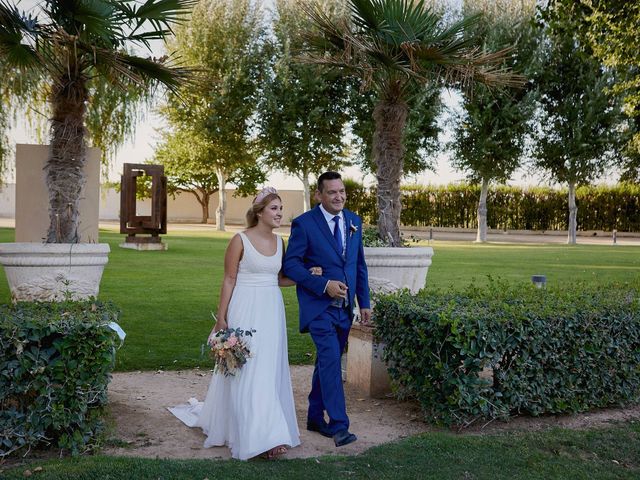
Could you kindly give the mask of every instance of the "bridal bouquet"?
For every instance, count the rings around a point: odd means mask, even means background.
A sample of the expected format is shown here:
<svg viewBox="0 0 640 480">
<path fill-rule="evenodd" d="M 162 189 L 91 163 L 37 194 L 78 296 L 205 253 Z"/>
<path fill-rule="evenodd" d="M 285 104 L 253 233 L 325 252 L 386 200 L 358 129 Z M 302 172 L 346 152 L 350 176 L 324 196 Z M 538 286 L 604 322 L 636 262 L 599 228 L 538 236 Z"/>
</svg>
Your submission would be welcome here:
<svg viewBox="0 0 640 480">
<path fill-rule="evenodd" d="M 235 329 L 229 329 L 219 330 L 211 340 L 210 344 L 211 352 L 215 366 L 213 372 L 223 374 L 226 376 L 233 376 L 238 372 L 251 356 L 247 341 L 244 337 L 251 336 L 256 330 L 244 330 L 237 328 Z"/>
</svg>

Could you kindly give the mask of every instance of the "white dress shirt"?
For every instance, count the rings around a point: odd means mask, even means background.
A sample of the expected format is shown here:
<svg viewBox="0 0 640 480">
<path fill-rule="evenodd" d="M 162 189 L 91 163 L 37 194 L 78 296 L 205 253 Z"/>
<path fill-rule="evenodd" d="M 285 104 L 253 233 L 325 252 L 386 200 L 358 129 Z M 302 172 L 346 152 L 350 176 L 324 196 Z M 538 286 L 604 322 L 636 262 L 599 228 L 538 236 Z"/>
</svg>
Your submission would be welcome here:
<svg viewBox="0 0 640 480">
<path fill-rule="evenodd" d="M 344 215 L 341 210 L 337 215 L 341 218 L 337 226 L 333 219 L 336 215 L 330 213 L 319 203 L 319 207 L 324 216 L 326 220 L 330 230 L 333 234 L 335 228 L 340 228 L 340 232 L 342 237 L 342 241 L 343 249 L 342 255 L 344 256 L 346 249 L 346 232 Z M 326 292 L 329 282 L 328 280 L 324 290 Z"/>
<path fill-rule="evenodd" d="M 344 256 L 346 248 L 346 234 L 345 221 L 343 211 L 341 211 L 337 214 L 340 218 L 340 221 L 338 223 L 338 227 L 340 228 L 340 232 L 342 239 L 342 244 L 343 248 L 342 255 Z M 336 215 L 329 213 L 320 203 L 319 207 L 324 216 L 326 220 L 330 230 L 333 234 L 336 227 L 336 223 L 332 220 Z"/>
</svg>

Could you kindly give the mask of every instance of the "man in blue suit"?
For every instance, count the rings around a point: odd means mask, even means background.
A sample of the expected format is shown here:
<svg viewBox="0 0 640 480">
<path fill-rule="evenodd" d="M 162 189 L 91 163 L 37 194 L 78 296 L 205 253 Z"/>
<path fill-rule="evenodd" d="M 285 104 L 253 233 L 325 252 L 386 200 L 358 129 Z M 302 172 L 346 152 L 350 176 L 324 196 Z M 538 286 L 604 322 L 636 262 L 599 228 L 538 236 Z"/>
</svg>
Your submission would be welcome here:
<svg viewBox="0 0 640 480">
<path fill-rule="evenodd" d="M 344 208 L 346 197 L 344 184 L 338 172 L 325 172 L 319 177 L 316 197 L 320 203 L 316 207 L 294 219 L 284 263 L 284 274 L 296 282 L 299 307 L 300 331 L 310 333 L 317 351 L 308 408 L 307 429 L 333 438 L 336 446 L 346 445 L 357 440 L 356 436 L 350 432 L 341 373 L 341 358 L 349 333 L 353 318 L 352 314 L 356 297 L 360 311 L 362 323 L 369 324 L 371 315 L 367 270 L 365 262 L 362 241 L 362 221 L 356 214 Z M 322 266 L 322 276 L 312 275 L 309 269 L 315 266 Z M 325 411 L 330 421 L 325 422 Z"/>
</svg>

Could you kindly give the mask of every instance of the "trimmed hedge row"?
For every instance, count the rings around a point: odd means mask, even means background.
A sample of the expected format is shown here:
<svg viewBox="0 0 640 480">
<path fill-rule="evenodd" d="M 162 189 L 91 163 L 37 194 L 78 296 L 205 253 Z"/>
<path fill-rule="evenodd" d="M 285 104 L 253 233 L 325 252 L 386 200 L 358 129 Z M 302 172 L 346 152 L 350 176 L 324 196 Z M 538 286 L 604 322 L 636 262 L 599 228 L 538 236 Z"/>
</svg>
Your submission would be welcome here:
<svg viewBox="0 0 640 480">
<path fill-rule="evenodd" d="M 489 287 L 481 289 L 472 286 L 461 293 L 425 290 L 413 296 L 408 291 L 377 297 L 374 313 L 377 335 L 385 343 L 384 360 L 388 363 L 390 376 L 400 395 L 414 397 L 420 402 L 426 419 L 449 425 L 466 426 L 479 418 L 494 419 L 522 413 L 533 415 L 584 411 L 595 408 L 640 401 L 640 293 L 637 287 L 612 285 L 606 288 L 538 289 L 529 285 L 517 287 L 494 281 Z"/>
<path fill-rule="evenodd" d="M 115 352 L 120 343 L 116 333 L 107 325 L 118 320 L 119 311 L 111 304 L 94 301 L 53 303 L 21 303 L 14 305 L 0 305 L 0 459 L 21 449 L 50 444 L 75 453 L 86 451 L 95 446 L 99 434 L 102 430 L 101 407 L 107 403 L 107 388 L 115 362 Z"/>
<path fill-rule="evenodd" d="M 496 186 L 488 192 L 488 228 L 515 230 L 566 230 L 568 226 L 568 206 L 567 191 L 548 188 L 525 188 L 506 186 Z M 480 186 L 463 184 L 453 184 L 446 186 L 415 186 L 402 188 L 402 206 L 401 221 L 403 225 L 416 226 L 477 228 L 476 212 L 480 193 Z M 640 231 L 640 185 L 620 185 L 613 187 L 600 186 L 596 187 L 588 186 L 578 188 L 576 192 L 576 202 L 578 206 L 578 229 L 583 230 L 594 230 L 634 232 Z M 355 181 L 346 182 L 349 208 L 355 211 L 369 224 L 376 224 L 377 216 L 375 190 L 367 190 Z"/>
</svg>

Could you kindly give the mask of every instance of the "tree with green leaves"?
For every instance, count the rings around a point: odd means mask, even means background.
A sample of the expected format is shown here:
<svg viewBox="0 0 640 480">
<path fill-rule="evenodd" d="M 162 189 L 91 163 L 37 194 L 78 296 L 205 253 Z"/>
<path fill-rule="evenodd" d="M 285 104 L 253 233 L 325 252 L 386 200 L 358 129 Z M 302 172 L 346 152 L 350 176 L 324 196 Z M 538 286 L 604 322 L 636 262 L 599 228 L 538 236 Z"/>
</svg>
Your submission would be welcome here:
<svg viewBox="0 0 640 480">
<path fill-rule="evenodd" d="M 541 68 L 535 79 L 539 93 L 535 127 L 532 132 L 534 141 L 532 150 L 533 164 L 547 174 L 552 180 L 568 186 L 569 226 L 567 243 L 576 244 L 577 212 L 575 193 L 577 186 L 589 184 L 603 175 L 618 156 L 619 149 L 621 114 L 617 98 L 607 95 L 606 91 L 613 83 L 613 77 L 610 71 L 602 66 L 577 39 L 575 25 L 571 18 L 556 17 L 550 5 L 551 11 L 543 9 L 541 22 L 545 35 L 541 56 Z"/>
<path fill-rule="evenodd" d="M 212 168 L 211 159 L 217 155 L 217 146 L 205 138 L 192 131 L 178 130 L 164 133 L 162 141 L 155 151 L 154 162 L 164 165 L 164 172 L 167 178 L 167 192 L 173 196 L 183 193 L 189 193 L 195 197 L 202 210 L 202 216 L 201 223 L 207 223 L 209 216 L 209 205 L 212 196 L 219 191 L 219 182 L 216 170 Z M 255 191 L 255 180 L 264 178 L 259 165 L 254 163 L 252 167 L 248 165 L 243 165 L 236 171 L 230 172 L 229 181 L 238 185 L 237 194 L 244 195 L 249 194 Z"/>
<path fill-rule="evenodd" d="M 12 152 L 7 133 L 12 126 L 21 109 L 25 105 L 34 103 L 33 99 L 37 90 L 41 85 L 40 71 L 19 69 L 4 59 L 0 53 L 0 78 L 3 80 L 0 83 L 0 187 L 2 186 L 4 177 L 9 167 L 9 157 Z"/>
<path fill-rule="evenodd" d="M 174 196 L 183 192 L 188 192 L 195 197 L 202 210 L 202 216 L 201 223 L 207 223 L 209 216 L 209 205 L 212 195 L 218 192 L 218 181 L 216 173 L 211 167 L 210 159 L 215 152 L 211 151 L 210 146 L 206 139 L 201 138 L 192 132 L 179 131 L 163 134 L 163 140 L 156 149 L 153 162 L 164 165 L 164 173 L 167 178 L 167 190 L 170 195 Z"/>
<path fill-rule="evenodd" d="M 7 161 L 9 154 L 9 142 L 6 133 L 9 128 L 10 108 L 8 102 L 0 101 L 0 189 L 3 184 L 3 180 L 7 167 Z M 0 95 L 2 95 L 1 91 Z"/>
<path fill-rule="evenodd" d="M 381 238 L 388 239 L 391 246 L 400 246 L 400 181 L 403 173 L 405 148 L 403 138 L 411 105 L 407 102 L 417 87 L 428 85 L 465 86 L 477 81 L 496 86 L 521 85 L 522 79 L 504 68 L 503 59 L 506 52 L 489 52 L 478 49 L 478 39 L 464 33 L 479 20 L 477 16 L 449 22 L 442 13 L 429 6 L 424 0 L 348 0 L 348 14 L 337 20 L 327 15 L 317 5 L 306 8 L 317 29 L 308 36 L 310 48 L 305 61 L 339 68 L 360 78 L 364 86 L 375 91 L 376 104 L 373 114 L 375 127 L 373 139 L 373 157 L 376 168 L 378 211 L 378 230 Z"/>
<path fill-rule="evenodd" d="M 264 163 L 272 168 L 278 169 L 298 178 L 302 182 L 304 210 L 310 209 L 310 178 L 328 170 L 338 170 L 346 165 L 346 146 L 344 142 L 344 128 L 349 118 L 349 80 L 334 71 L 328 71 L 313 65 L 300 64 L 293 59 L 305 45 L 302 34 L 310 28 L 310 20 L 294 0 L 276 0 L 276 15 L 273 25 L 273 42 L 272 74 L 265 82 L 263 98 L 259 107 L 260 127 L 260 141 Z M 340 4 L 330 0 L 323 3 L 324 11 L 334 11 Z"/>
<path fill-rule="evenodd" d="M 466 172 L 470 183 L 480 183 L 481 187 L 477 211 L 477 242 L 485 242 L 487 238 L 487 198 L 491 182 L 505 183 L 522 163 L 523 152 L 535 104 L 535 92 L 530 83 L 527 88 L 493 91 L 480 84 L 475 89 L 462 92 L 463 113 L 458 119 L 450 145 L 453 153 L 452 163 L 455 168 Z M 465 13 L 473 15 L 482 12 L 482 20 L 475 25 L 473 34 L 483 38 L 483 48 L 493 50 L 512 47 L 511 53 L 505 60 L 505 66 L 529 77 L 534 71 L 539 29 L 534 25 L 535 0 L 512 1 L 466 0 L 464 6 Z"/>
<path fill-rule="evenodd" d="M 177 28 L 175 37 L 168 45 L 183 62 L 196 68 L 195 81 L 185 86 L 169 97 L 160 111 L 167 119 L 174 136 L 164 137 L 168 140 L 187 146 L 190 136 L 200 155 L 206 151 L 207 158 L 199 157 L 193 161 L 199 163 L 195 173 L 201 177 L 207 167 L 210 175 L 216 175 L 219 203 L 216 213 L 216 226 L 218 230 L 225 230 L 226 184 L 234 177 L 242 192 L 255 191 L 256 185 L 264 181 L 264 173 L 255 167 L 258 155 L 254 124 L 256 104 L 260 95 L 268 58 L 263 20 L 259 7 L 249 0 L 200 0 L 194 9 L 189 21 Z M 163 154 L 157 157 L 166 161 L 171 152 L 165 143 L 158 148 Z M 182 174 L 189 174 L 189 169 L 181 168 Z"/>
<path fill-rule="evenodd" d="M 622 133 L 626 142 L 623 152 L 624 159 L 621 180 L 625 181 L 640 182 L 640 14 L 640 3 L 632 1 L 608 0 L 550 0 L 550 14 L 559 20 L 569 19 L 573 26 L 574 31 L 582 43 L 588 46 L 591 55 L 603 63 L 605 67 L 615 70 L 616 76 L 613 83 L 607 91 L 612 97 L 621 96 L 623 103 L 622 109 L 629 119 Z"/>
<path fill-rule="evenodd" d="M 7 132 L 10 126 L 10 120 L 12 113 L 12 95 L 9 89 L 6 88 L 4 80 L 0 85 L 0 187 L 2 187 L 4 175 L 7 169 L 8 158 L 9 154 L 9 142 L 7 136 Z M 10 71 L 0 57 L 0 76 L 5 80 Z"/>
<path fill-rule="evenodd" d="M 146 58 L 128 53 L 127 48 L 134 46 L 149 47 L 149 41 L 166 37 L 191 5 L 191 0 L 147 0 L 141 3 L 133 0 L 43 0 L 36 15 L 21 11 L 7 0 L 0 0 L 0 62 L 8 68 L 40 80 L 38 87 L 32 93 L 44 92 L 51 110 L 50 151 L 45 168 L 49 199 L 50 226 L 46 237 L 48 242 L 78 242 L 79 199 L 85 182 L 83 167 L 86 160 L 87 139 L 86 124 L 89 111 L 96 99 L 93 95 L 101 85 L 108 84 L 112 91 L 137 92 L 139 97 L 161 85 L 173 90 L 186 81 L 191 71 L 179 66 L 173 66 L 162 59 Z M 101 127 L 105 132 L 112 120 L 110 116 Z"/>
</svg>

